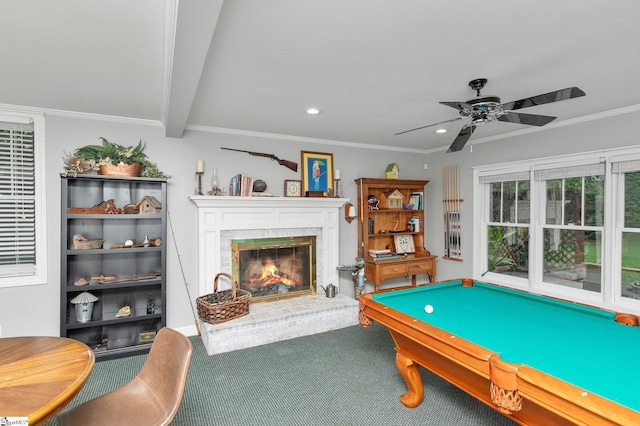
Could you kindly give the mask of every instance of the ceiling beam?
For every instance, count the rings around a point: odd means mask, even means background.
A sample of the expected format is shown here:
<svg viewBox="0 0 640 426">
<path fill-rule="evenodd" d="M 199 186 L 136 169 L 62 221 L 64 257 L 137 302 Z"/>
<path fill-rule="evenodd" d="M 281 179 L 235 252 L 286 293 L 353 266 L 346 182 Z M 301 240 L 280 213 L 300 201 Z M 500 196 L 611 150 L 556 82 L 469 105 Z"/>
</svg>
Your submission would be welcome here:
<svg viewBox="0 0 640 426">
<path fill-rule="evenodd" d="M 200 79 L 224 0 L 174 0 L 167 2 L 167 43 L 165 65 L 165 86 L 163 110 L 163 121 L 166 136 L 178 138 L 182 137 Z"/>
</svg>

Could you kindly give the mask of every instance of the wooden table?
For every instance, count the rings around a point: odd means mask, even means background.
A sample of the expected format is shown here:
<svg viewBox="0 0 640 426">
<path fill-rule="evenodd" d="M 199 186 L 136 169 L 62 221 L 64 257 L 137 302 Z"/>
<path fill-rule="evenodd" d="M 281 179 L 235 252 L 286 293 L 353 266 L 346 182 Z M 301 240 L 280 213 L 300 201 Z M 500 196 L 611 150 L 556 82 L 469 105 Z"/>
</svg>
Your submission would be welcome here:
<svg viewBox="0 0 640 426">
<path fill-rule="evenodd" d="M 29 425 L 43 424 L 66 406 L 80 391 L 91 373 L 94 363 L 94 354 L 86 345 L 73 339 L 58 337 L 17 337 L 13 338 L 0 338 L 0 417 L 28 417 Z"/>
</svg>

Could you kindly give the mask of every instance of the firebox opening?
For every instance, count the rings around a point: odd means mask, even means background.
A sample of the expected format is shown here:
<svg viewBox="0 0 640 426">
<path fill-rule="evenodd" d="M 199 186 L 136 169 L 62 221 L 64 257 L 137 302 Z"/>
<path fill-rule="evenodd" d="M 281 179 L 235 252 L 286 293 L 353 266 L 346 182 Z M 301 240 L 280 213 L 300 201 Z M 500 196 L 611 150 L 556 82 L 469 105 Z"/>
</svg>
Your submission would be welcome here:
<svg viewBox="0 0 640 426">
<path fill-rule="evenodd" d="M 241 289 L 252 292 L 252 302 L 273 300 L 316 293 L 316 275 L 315 236 L 300 236 L 294 237 L 231 240 L 232 258 L 232 274 Z"/>
</svg>

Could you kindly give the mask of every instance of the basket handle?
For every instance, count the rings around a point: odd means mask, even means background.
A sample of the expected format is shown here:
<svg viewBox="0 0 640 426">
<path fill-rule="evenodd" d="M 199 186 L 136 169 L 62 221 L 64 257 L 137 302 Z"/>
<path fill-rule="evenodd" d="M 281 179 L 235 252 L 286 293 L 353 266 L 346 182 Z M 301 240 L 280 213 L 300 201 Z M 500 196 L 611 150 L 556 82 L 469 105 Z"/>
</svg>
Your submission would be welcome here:
<svg viewBox="0 0 640 426">
<path fill-rule="evenodd" d="M 218 279 L 222 276 L 226 277 L 231 283 L 232 293 L 232 297 L 235 301 L 236 297 L 236 290 L 238 286 L 238 284 L 230 274 L 224 273 L 217 273 L 214 279 L 214 293 L 217 293 L 218 283 Z"/>
</svg>

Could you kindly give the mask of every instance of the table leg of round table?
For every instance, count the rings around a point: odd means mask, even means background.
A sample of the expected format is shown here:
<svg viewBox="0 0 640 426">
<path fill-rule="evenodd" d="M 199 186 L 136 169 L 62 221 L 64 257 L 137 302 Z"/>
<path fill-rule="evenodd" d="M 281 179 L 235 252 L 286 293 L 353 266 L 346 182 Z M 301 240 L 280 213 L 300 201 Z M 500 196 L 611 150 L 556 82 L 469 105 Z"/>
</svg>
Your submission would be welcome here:
<svg viewBox="0 0 640 426">
<path fill-rule="evenodd" d="M 424 393 L 424 389 L 419 370 L 419 366 L 414 361 L 398 352 L 396 355 L 396 365 L 408 388 L 408 392 L 400 397 L 402 404 L 409 408 L 414 408 L 418 406 L 423 399 Z"/>
</svg>

